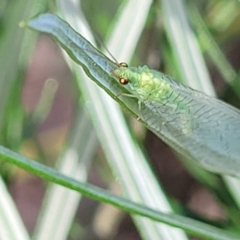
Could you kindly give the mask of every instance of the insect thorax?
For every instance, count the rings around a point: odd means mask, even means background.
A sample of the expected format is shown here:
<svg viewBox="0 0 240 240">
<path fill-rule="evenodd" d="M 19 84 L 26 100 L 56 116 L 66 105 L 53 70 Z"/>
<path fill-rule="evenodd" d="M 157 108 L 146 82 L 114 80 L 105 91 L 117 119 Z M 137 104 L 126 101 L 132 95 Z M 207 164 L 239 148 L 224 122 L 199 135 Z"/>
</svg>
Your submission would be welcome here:
<svg viewBox="0 0 240 240">
<path fill-rule="evenodd" d="M 122 78 L 124 79 L 128 79 L 128 84 L 130 87 L 132 91 L 132 93 L 138 97 L 143 100 L 149 100 L 160 101 L 165 99 L 169 96 L 171 91 L 171 87 L 169 83 L 166 81 L 166 77 L 162 74 L 153 70 L 150 70 L 147 66 L 137 67 L 123 67 L 121 66 L 113 71 L 113 75 L 120 79 Z"/>
<path fill-rule="evenodd" d="M 164 75 L 158 72 L 153 71 L 155 70 L 151 70 L 146 66 L 142 66 L 144 67 L 133 68 L 129 69 L 133 72 L 131 79 L 129 75 L 129 83 L 133 92 L 134 92 L 141 98 L 147 100 L 161 101 L 162 99 L 166 99 L 167 95 L 168 97 L 171 91 L 171 88 L 169 83 L 165 81 L 165 79 Z"/>
</svg>

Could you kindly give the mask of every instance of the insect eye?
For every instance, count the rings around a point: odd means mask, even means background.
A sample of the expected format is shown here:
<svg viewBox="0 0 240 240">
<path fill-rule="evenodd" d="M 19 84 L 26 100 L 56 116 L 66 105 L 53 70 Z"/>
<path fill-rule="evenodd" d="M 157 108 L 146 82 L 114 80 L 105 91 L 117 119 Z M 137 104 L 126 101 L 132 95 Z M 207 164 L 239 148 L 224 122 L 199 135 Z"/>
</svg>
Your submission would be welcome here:
<svg viewBox="0 0 240 240">
<path fill-rule="evenodd" d="M 120 84 L 124 85 L 128 84 L 129 80 L 125 78 L 120 78 L 119 81 Z"/>
<path fill-rule="evenodd" d="M 128 67 L 128 64 L 124 62 L 120 62 L 122 63 L 119 63 L 119 67 Z"/>
</svg>

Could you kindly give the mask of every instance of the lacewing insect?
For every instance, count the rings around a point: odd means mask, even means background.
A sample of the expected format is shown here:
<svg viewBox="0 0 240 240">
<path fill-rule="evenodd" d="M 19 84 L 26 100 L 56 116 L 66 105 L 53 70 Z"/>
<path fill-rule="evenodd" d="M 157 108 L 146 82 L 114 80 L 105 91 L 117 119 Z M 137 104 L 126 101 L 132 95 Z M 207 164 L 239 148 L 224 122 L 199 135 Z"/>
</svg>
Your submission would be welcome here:
<svg viewBox="0 0 240 240">
<path fill-rule="evenodd" d="M 147 66 L 139 67 L 130 67 L 125 63 L 120 63 L 118 67 L 111 74 L 118 78 L 120 84 L 129 85 L 132 96 L 134 96 L 139 99 L 140 105 L 143 103 L 152 109 L 153 115 L 143 111 L 142 120 L 148 122 L 148 127 L 158 133 L 161 138 L 176 150 L 193 160 L 205 168 L 211 171 L 228 173 L 239 177 L 240 173 L 240 111 L 237 109 L 217 99 L 200 92 L 175 81 L 161 72 L 149 69 Z"/>
<path fill-rule="evenodd" d="M 120 84 L 126 86 L 130 93 L 129 95 L 137 98 L 140 108 L 141 116 L 139 116 L 149 129 L 151 130 L 174 149 L 179 152 L 184 156 L 192 160 L 208 170 L 215 172 L 228 174 L 240 177 L 240 111 L 237 109 L 219 100 L 202 93 L 175 81 L 161 72 L 149 69 L 147 66 L 137 67 L 130 67 L 125 63 L 118 64 L 114 63 L 91 45 L 88 41 L 75 31 L 65 22 L 56 16 L 51 14 L 44 14 L 29 22 L 28 26 L 33 29 L 51 34 L 69 54 L 73 60 L 82 65 L 87 74 L 98 84 L 106 90 L 112 93 L 109 87 L 114 79 L 112 77 L 117 78 Z M 132 106 L 126 102 L 126 105 L 130 110 Z"/>
<path fill-rule="evenodd" d="M 119 79 L 119 83 L 123 85 L 129 85 L 133 95 L 141 101 L 162 102 L 166 100 L 168 101 L 168 104 L 176 105 L 176 109 L 183 109 L 183 108 L 187 111 L 189 110 L 187 104 L 178 92 L 174 92 L 173 88 L 172 88 L 171 84 L 175 80 L 172 80 L 165 75 L 159 72 L 150 69 L 146 66 L 140 67 L 130 67 L 125 63 L 123 62 L 117 65 L 120 66 L 111 73 Z"/>
</svg>

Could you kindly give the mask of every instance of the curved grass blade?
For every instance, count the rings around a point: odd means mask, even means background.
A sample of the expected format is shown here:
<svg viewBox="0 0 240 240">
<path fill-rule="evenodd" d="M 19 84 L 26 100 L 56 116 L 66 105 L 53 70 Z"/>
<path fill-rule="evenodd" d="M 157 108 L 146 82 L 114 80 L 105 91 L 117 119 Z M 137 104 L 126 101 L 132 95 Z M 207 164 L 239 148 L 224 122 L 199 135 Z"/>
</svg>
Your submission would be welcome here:
<svg viewBox="0 0 240 240">
<path fill-rule="evenodd" d="M 33 236 L 33 240 L 50 240 L 54 239 L 63 240 L 67 239 L 68 233 L 77 210 L 78 205 L 82 198 L 82 195 L 75 192 L 69 189 L 53 183 L 50 183 L 46 191 L 41 210 L 40 216 L 37 221 Z M 89 167 L 95 154 L 95 150 L 98 144 L 97 138 L 95 133 L 93 130 L 91 122 L 86 112 L 82 107 L 78 112 L 69 143 L 61 158 L 58 159 L 56 168 L 61 172 L 83 182 L 86 181 Z M 82 136 L 88 136 L 85 138 L 82 142 Z"/>
<path fill-rule="evenodd" d="M 148 69 L 147 66 L 136 68 L 119 67 L 97 50 L 87 41 L 66 23 L 56 16 L 51 14 L 44 14 L 28 22 L 28 26 L 36 30 L 51 34 L 63 47 L 75 61 L 79 63 L 90 77 L 120 103 L 128 108 L 135 116 L 140 117 L 150 130 L 151 130 L 172 147 L 181 153 L 186 157 L 196 162 L 203 167 L 211 171 L 240 177 L 240 150 L 239 146 L 240 134 L 240 111 L 212 97 L 206 95 L 176 82 L 163 74 L 153 70 Z M 138 99 L 118 95 L 125 92 L 120 84 L 113 77 L 113 71 L 115 76 L 120 79 L 124 78 L 129 80 L 130 86 L 125 86 L 131 94 Z M 140 108 L 137 106 L 140 101 Z"/>
<path fill-rule="evenodd" d="M 72 72 L 76 74 L 77 82 L 86 102 L 91 104 L 91 108 L 88 108 L 88 112 L 93 120 L 94 126 L 108 162 L 125 196 L 132 200 L 137 202 L 167 213 L 172 212 L 172 209 L 164 192 L 159 185 L 157 180 L 148 164 L 148 160 L 141 150 L 129 131 L 128 127 L 119 107 L 111 98 L 86 77 L 81 68 L 71 60 L 70 65 Z M 149 10 L 151 0 L 139 0 L 136 8 L 136 0 L 131 0 L 123 4 L 116 18 L 113 23 L 117 28 L 113 27 L 112 31 L 106 45 L 114 54 L 114 56 L 120 52 L 126 56 L 121 59 L 129 59 L 131 53 L 135 47 L 137 40 L 145 22 L 146 16 Z M 142 239 L 165 239 L 163 240 L 177 239 L 182 240 L 187 238 L 183 231 L 155 222 L 149 219 L 133 215 L 132 218 Z M 76 30 L 82 34 L 94 44 L 89 30 L 86 26 L 83 12 L 79 13 L 76 9 L 81 11 L 81 7 L 75 4 L 71 6 L 70 2 L 72 3 L 77 1 L 70 1 L 58 0 L 61 2 L 60 13 Z M 124 38 L 116 38 L 117 34 L 119 37 L 119 31 L 124 32 L 128 37 L 125 41 L 131 42 L 128 52 L 129 56 L 127 56 L 125 46 L 123 42 Z M 137 21 L 131 25 L 125 23 L 132 22 L 132 17 L 130 13 L 135 6 L 135 16 L 142 21 Z M 124 52 L 120 50 L 124 48 Z M 146 8 L 142 9 L 143 5 Z M 65 59 L 69 62 L 68 58 Z"/>
<path fill-rule="evenodd" d="M 206 237 L 207 239 L 226 240 L 238 240 L 239 236 L 238 235 L 209 225 L 204 223 L 181 216 L 174 214 L 168 213 L 163 213 L 155 209 L 147 207 L 137 203 L 135 203 L 125 198 L 117 196 L 107 191 L 100 188 L 87 183 L 83 183 L 76 180 L 61 173 L 55 169 L 51 168 L 25 157 L 2 146 L 0 146 L 0 158 L 8 162 L 24 169 L 40 177 L 61 185 L 73 190 L 81 193 L 88 197 L 107 203 L 122 209 L 132 214 L 137 214 L 146 217 L 150 219 L 168 224 L 175 227 L 181 228 L 186 231 L 190 233 L 198 234 L 198 236 Z"/>
<path fill-rule="evenodd" d="M 182 1 L 177 0 L 173 1 L 169 1 L 163 0 L 164 16 L 166 28 L 165 28 L 170 40 L 172 45 L 173 51 L 176 55 L 176 59 L 179 59 L 178 63 L 182 66 L 181 70 L 185 73 L 191 69 L 192 74 L 199 76 L 198 72 L 199 73 L 205 73 L 205 76 L 208 76 L 208 72 L 205 64 L 198 64 L 198 62 L 202 62 L 202 53 L 198 50 L 199 46 L 197 44 L 196 40 L 193 48 L 191 48 L 191 51 L 182 52 L 183 44 L 185 48 L 191 45 L 192 40 L 194 36 L 192 32 L 193 30 L 188 21 L 186 11 L 186 4 Z M 202 77 L 198 78 L 198 82 L 193 76 L 189 78 L 185 77 L 184 76 L 183 80 L 187 81 L 190 86 L 212 96 L 216 96 L 214 89 L 211 85 L 210 78 L 206 78 Z M 230 191 L 238 206 L 240 206 L 240 187 L 239 189 L 240 184 L 239 179 L 234 178 L 230 176 L 223 176 L 223 179 L 227 185 L 229 190 Z M 224 70 L 226 75 L 222 75 L 226 78 L 228 75 L 228 80 L 230 84 L 230 75 L 234 78 L 234 73 L 230 74 L 231 71 L 231 66 L 230 69 L 226 63 L 224 68 L 222 65 L 222 71 Z M 213 46 L 212 50 L 217 56 L 218 61 L 214 61 L 220 66 L 221 64 L 226 62 L 223 58 Z M 205 42 L 212 43 L 211 37 Z M 219 129 L 219 133 L 224 132 L 224 129 Z M 228 139 L 228 143 L 231 144 L 231 137 Z M 197 18 L 198 24 L 201 24 L 201 21 Z M 229 121 L 230 126 L 233 127 L 234 125 Z M 191 63 L 189 64 L 182 64 L 186 62 Z M 239 172 L 239 167 L 235 170 Z M 233 132 L 234 137 L 237 136 Z M 174 22 L 174 25 L 169 23 Z M 174 40 L 178 39 L 178 41 Z"/>
</svg>

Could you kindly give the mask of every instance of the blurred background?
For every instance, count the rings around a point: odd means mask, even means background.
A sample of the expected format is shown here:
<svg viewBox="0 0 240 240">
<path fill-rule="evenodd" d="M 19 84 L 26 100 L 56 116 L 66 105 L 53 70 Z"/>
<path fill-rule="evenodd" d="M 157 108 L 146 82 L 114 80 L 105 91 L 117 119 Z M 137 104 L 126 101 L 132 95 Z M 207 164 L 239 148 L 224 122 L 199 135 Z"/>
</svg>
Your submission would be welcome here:
<svg viewBox="0 0 240 240">
<path fill-rule="evenodd" d="M 85 142 L 90 133 L 82 132 L 76 132 L 76 126 L 79 119 L 85 112 L 83 103 L 90 104 L 84 100 L 75 78 L 65 60 L 60 48 L 49 36 L 17 27 L 20 21 L 29 19 L 39 11 L 58 13 L 58 5 L 53 1 L 13 1 L 1 0 L 0 5 L 0 135 L 0 144 L 49 166 L 53 167 L 66 152 L 71 141 L 78 135 L 78 146 Z M 197 172 L 186 166 L 168 146 L 124 111 L 125 118 L 129 124 L 130 132 L 135 136 L 149 158 L 153 171 L 165 192 L 167 197 L 178 213 L 193 218 L 227 229 L 237 229 L 237 224 L 240 224 L 240 212 L 221 177 L 211 173 L 206 174 L 213 182 L 207 182 L 204 173 Z M 209 0 L 207 1 L 184 1 L 187 17 L 199 44 L 218 97 L 239 108 L 239 73 L 240 60 L 239 56 L 240 48 L 240 2 L 236 0 Z M 129 215 L 110 206 L 83 197 L 77 208 L 66 239 L 142 239 Z M 136 66 L 145 64 L 152 68 L 163 72 L 176 79 L 181 79 L 174 54 L 165 29 L 161 1 L 153 1 L 149 9 L 147 19 L 144 25 L 130 64 Z M 40 212 L 48 183 L 20 169 L 1 161 L 0 166 L 0 173 L 15 203 L 24 224 L 29 233 L 33 234 Z M 123 1 L 95 0 L 81 1 L 82 10 L 97 41 L 99 47 L 104 48 L 104 42 L 114 26 L 113 21 L 123 4 Z M 117 178 L 108 163 L 100 143 L 94 139 L 91 155 L 91 162 L 88 162 L 86 181 L 118 194 L 122 192 Z M 131 16 L 134 18 L 134 8 Z M 116 59 L 121 62 L 125 59 Z"/>
</svg>

